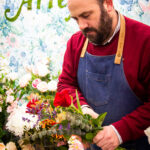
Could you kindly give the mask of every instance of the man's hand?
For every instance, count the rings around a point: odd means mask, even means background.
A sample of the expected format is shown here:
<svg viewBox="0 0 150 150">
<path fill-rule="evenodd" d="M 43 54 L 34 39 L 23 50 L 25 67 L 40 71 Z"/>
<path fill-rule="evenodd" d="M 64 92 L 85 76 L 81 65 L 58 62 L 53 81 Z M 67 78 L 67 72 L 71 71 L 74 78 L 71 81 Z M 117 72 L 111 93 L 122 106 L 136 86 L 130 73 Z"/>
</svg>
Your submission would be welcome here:
<svg viewBox="0 0 150 150">
<path fill-rule="evenodd" d="M 113 128 L 110 126 L 107 126 L 103 127 L 103 130 L 99 131 L 95 137 L 94 136 L 93 142 L 98 146 L 102 148 L 102 150 L 113 150 L 119 146 L 119 140 L 117 135 Z"/>
<path fill-rule="evenodd" d="M 95 120 L 98 116 L 98 114 L 91 109 L 92 108 L 87 107 L 83 107 L 82 110 L 83 114 L 88 114 L 91 115 Z"/>
</svg>

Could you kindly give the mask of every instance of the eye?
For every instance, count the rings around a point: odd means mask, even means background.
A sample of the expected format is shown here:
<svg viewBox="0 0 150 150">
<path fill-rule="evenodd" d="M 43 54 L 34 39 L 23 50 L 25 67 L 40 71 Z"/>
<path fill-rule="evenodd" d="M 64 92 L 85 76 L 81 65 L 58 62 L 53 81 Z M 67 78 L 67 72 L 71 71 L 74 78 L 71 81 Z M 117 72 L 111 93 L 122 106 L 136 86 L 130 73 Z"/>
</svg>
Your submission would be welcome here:
<svg viewBox="0 0 150 150">
<path fill-rule="evenodd" d="M 86 19 L 87 18 L 91 15 L 87 14 L 82 16 L 82 17 Z"/>
</svg>

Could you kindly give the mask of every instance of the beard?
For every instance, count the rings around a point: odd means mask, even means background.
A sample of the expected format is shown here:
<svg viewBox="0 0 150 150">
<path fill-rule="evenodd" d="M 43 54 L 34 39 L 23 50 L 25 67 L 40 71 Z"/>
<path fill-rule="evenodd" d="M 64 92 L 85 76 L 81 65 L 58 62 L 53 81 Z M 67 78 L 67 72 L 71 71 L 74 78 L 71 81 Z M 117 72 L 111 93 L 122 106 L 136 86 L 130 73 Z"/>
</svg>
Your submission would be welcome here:
<svg viewBox="0 0 150 150">
<path fill-rule="evenodd" d="M 104 8 L 105 7 L 101 6 L 101 13 L 99 22 L 98 29 L 90 27 L 88 29 L 88 27 L 83 30 L 82 31 L 82 32 L 85 36 L 86 37 L 90 40 L 89 41 L 97 45 L 101 45 L 104 44 L 104 43 L 110 36 L 112 32 L 112 19 L 108 14 Z M 90 32 L 95 32 L 94 36 L 93 34 L 87 34 Z"/>
</svg>

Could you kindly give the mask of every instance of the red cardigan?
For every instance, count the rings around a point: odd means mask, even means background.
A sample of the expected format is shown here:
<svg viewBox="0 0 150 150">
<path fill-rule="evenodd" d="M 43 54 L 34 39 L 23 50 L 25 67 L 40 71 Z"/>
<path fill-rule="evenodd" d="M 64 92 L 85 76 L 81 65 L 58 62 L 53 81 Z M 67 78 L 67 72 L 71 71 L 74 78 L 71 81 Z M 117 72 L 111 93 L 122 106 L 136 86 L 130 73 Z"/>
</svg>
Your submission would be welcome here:
<svg viewBox="0 0 150 150">
<path fill-rule="evenodd" d="M 126 33 L 124 49 L 123 54 L 123 62 L 125 75 L 128 82 L 130 86 L 133 91 L 144 103 L 144 104 L 131 113 L 125 116 L 119 121 L 112 124 L 117 129 L 123 140 L 123 142 L 136 139 L 144 135 L 144 131 L 150 124 L 150 27 L 134 20 L 125 17 L 126 23 Z M 71 37 L 67 44 L 67 49 L 65 53 L 62 72 L 59 78 L 58 89 L 59 92 L 64 89 L 68 89 L 70 93 L 74 98 L 74 102 L 76 105 L 75 93 L 75 89 L 78 89 L 77 76 L 78 65 L 80 57 L 81 49 L 82 49 L 85 38 L 81 32 L 79 31 Z M 110 55 L 115 54 L 117 49 L 119 31 L 111 41 L 111 42 L 103 46 L 96 46 L 91 43 L 88 44 L 87 50 L 90 54 L 99 56 Z M 85 99 L 80 91 L 79 92 L 80 101 L 81 105 L 87 104 Z"/>
</svg>

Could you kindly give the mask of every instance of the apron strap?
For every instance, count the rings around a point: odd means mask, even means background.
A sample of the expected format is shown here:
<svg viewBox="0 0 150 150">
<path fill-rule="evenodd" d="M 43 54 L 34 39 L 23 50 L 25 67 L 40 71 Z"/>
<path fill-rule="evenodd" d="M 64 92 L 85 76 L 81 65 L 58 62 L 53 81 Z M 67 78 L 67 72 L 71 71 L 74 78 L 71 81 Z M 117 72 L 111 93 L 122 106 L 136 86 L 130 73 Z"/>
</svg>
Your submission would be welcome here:
<svg viewBox="0 0 150 150">
<path fill-rule="evenodd" d="M 80 57 L 84 57 L 88 44 L 88 39 L 87 37 L 84 43 L 84 45 L 82 49 Z"/>
<path fill-rule="evenodd" d="M 122 57 L 124 44 L 125 36 L 125 21 L 124 16 L 120 14 L 121 21 L 121 25 L 120 30 L 118 44 L 117 51 L 114 62 L 116 64 L 120 64 L 121 63 L 121 59 Z M 84 43 L 84 45 L 82 49 L 80 57 L 84 57 L 88 44 L 88 39 L 87 37 Z"/>
<path fill-rule="evenodd" d="M 114 62 L 116 64 L 120 64 L 121 62 L 121 60 L 123 52 L 125 37 L 125 20 L 124 16 L 120 14 L 121 23 L 119 37 L 117 51 Z"/>
</svg>

